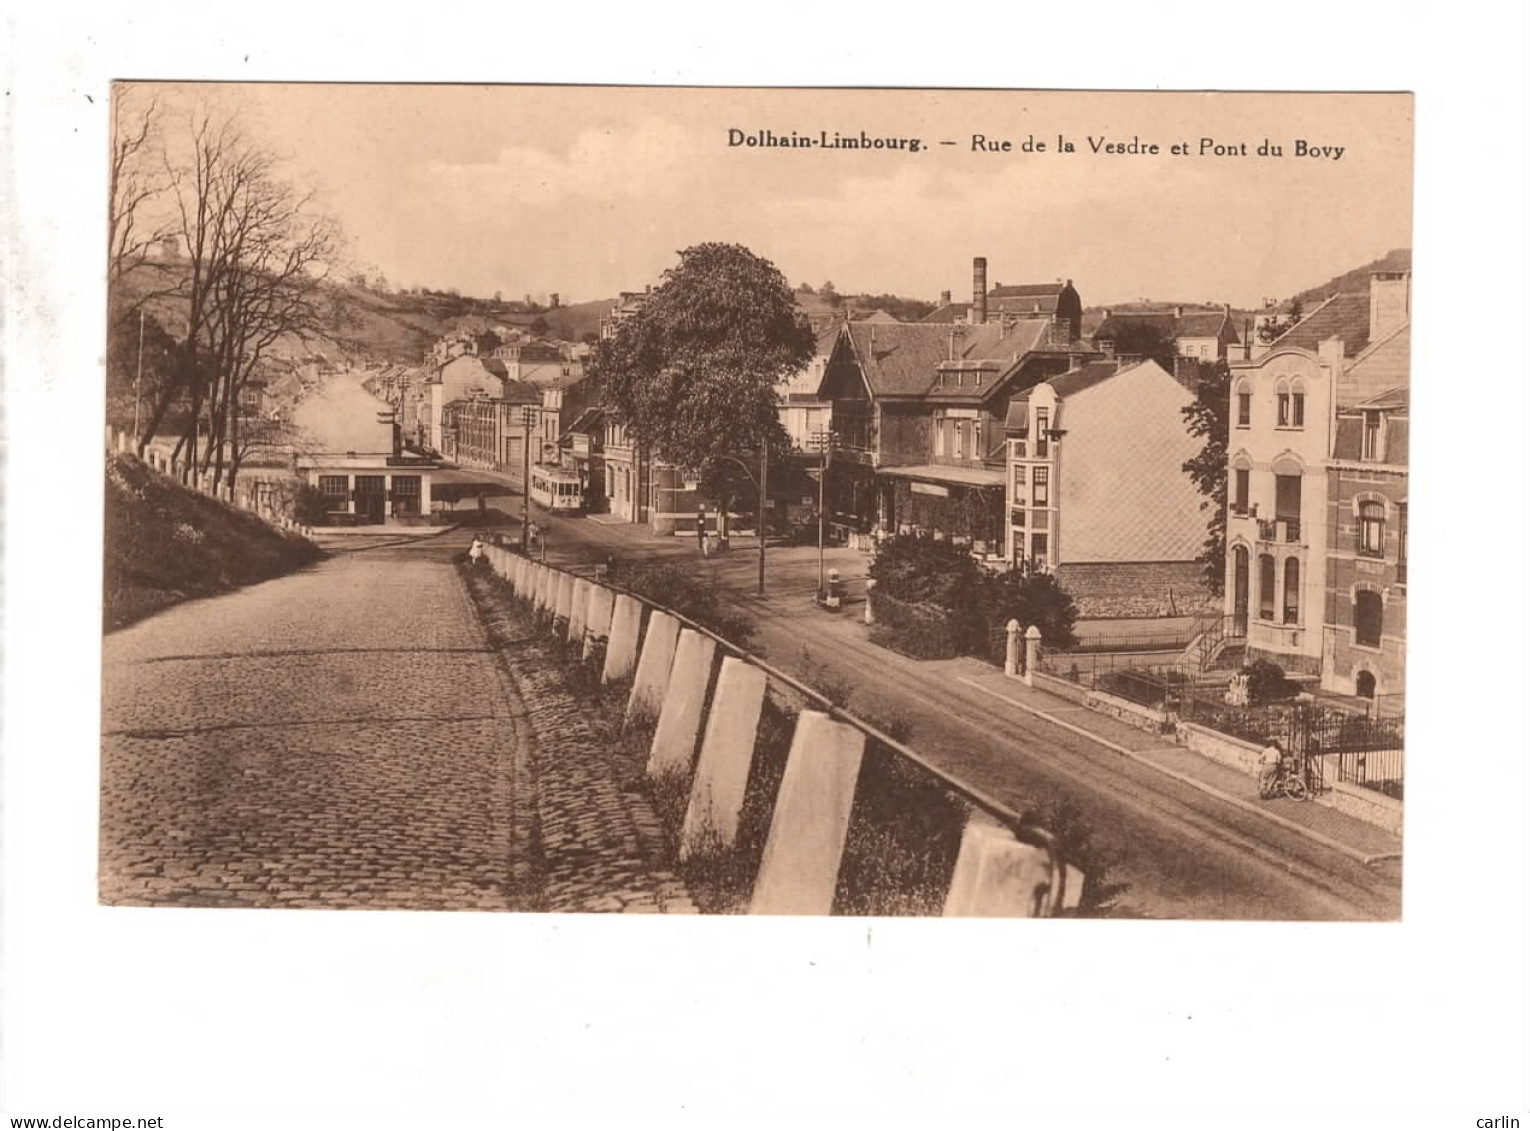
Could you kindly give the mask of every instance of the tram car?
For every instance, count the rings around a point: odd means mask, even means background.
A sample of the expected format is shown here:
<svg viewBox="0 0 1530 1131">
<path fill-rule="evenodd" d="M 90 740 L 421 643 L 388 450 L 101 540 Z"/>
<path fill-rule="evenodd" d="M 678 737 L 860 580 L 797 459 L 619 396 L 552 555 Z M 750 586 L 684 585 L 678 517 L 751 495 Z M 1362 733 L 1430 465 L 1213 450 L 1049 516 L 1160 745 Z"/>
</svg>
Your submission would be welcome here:
<svg viewBox="0 0 1530 1131">
<path fill-rule="evenodd" d="M 554 514 L 578 515 L 584 511 L 583 489 L 577 472 L 562 468 L 536 465 L 531 472 L 530 500 L 539 507 Z"/>
</svg>

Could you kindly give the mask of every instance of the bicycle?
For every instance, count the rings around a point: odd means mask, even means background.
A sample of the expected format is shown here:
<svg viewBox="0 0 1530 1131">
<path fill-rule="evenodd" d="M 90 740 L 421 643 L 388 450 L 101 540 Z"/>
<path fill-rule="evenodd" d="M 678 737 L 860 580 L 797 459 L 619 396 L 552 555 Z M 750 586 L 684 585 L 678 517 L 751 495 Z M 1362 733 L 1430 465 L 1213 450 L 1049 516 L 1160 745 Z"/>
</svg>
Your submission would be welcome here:
<svg viewBox="0 0 1530 1131">
<path fill-rule="evenodd" d="M 1259 798 L 1265 800 L 1283 796 L 1295 800 L 1308 800 L 1309 794 L 1304 776 L 1294 759 L 1283 759 L 1274 771 L 1263 778 L 1259 786 Z"/>
</svg>

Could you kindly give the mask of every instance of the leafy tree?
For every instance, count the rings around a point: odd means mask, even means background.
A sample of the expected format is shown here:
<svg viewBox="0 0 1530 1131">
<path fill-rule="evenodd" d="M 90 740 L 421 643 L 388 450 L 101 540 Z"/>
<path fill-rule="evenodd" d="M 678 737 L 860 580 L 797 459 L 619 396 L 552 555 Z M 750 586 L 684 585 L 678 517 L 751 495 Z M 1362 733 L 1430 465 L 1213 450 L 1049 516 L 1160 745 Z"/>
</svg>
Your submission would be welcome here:
<svg viewBox="0 0 1530 1131">
<path fill-rule="evenodd" d="M 1228 474 L 1227 470 L 1231 383 L 1230 371 L 1225 359 L 1211 363 L 1199 363 L 1194 400 L 1182 410 L 1190 433 L 1204 441 L 1201 451 L 1182 465 L 1204 498 L 1200 508 L 1207 513 L 1207 536 L 1197 560 L 1203 564 L 1205 575 L 1213 593 L 1220 596 L 1223 590 L 1228 492 Z"/>
<path fill-rule="evenodd" d="M 832 281 L 826 281 L 818 290 L 818 296 L 833 307 L 841 306 L 844 300 L 837 292 Z"/>
<path fill-rule="evenodd" d="M 1115 339 L 1115 351 L 1117 355 L 1133 355 L 1154 361 L 1171 374 L 1175 372 L 1176 347 L 1173 335 L 1145 318 L 1126 317 L 1117 319 L 1118 328 Z"/>
<path fill-rule="evenodd" d="M 704 243 L 685 249 L 639 313 L 621 323 L 614 336 L 599 343 L 587 368 L 635 439 L 664 461 L 698 473 L 723 455 L 751 454 L 768 444 L 773 454 L 785 455 L 789 444 L 779 420 L 775 387 L 784 378 L 802 369 L 811 357 L 815 341 L 806 320 L 798 317 L 789 285 L 774 265 L 738 244 Z"/>
</svg>

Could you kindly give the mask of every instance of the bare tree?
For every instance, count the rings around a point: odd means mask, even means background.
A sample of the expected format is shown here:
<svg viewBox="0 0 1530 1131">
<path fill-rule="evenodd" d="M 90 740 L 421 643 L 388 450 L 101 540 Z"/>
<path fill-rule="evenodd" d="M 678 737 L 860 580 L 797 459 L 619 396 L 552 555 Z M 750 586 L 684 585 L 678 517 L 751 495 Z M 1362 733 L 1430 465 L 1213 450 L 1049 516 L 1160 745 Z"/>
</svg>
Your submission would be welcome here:
<svg viewBox="0 0 1530 1131">
<path fill-rule="evenodd" d="M 187 152 L 179 157 L 166 152 L 164 163 L 186 260 L 171 289 L 185 305 L 187 330 L 178 378 L 157 398 L 139 448 L 154 434 L 173 401 L 183 404 L 188 412 L 175 453 L 200 472 L 212 472 L 214 485 L 233 481 L 248 445 L 241 443 L 241 394 L 274 345 L 282 339 L 308 340 L 324 331 L 333 295 L 324 282 L 340 243 L 337 224 L 317 211 L 311 194 L 303 193 L 278 177 L 274 157 L 245 136 L 236 120 L 201 112 L 190 118 Z"/>
<path fill-rule="evenodd" d="M 109 213 L 108 220 L 109 282 L 113 284 L 145 261 L 151 247 L 171 234 L 162 217 L 154 216 L 154 207 L 168 186 L 155 162 L 159 111 L 156 99 L 139 106 L 125 88 L 112 99 L 112 134 L 109 176 Z"/>
</svg>

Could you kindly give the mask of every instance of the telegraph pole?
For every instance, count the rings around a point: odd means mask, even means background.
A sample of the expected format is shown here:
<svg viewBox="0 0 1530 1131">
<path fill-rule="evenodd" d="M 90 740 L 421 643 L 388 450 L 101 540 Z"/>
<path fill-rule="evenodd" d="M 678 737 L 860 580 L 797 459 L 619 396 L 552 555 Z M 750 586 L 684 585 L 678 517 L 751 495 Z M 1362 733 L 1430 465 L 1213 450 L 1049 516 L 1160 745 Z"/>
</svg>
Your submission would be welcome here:
<svg viewBox="0 0 1530 1131">
<path fill-rule="evenodd" d="M 530 453 L 533 410 L 531 406 L 523 406 L 522 416 L 524 429 L 523 450 L 523 553 L 529 557 L 531 550 L 529 539 L 530 535 L 530 517 L 529 513 L 530 499 Z"/>
<path fill-rule="evenodd" d="M 814 438 L 822 448 L 823 458 L 820 475 L 819 492 L 818 553 L 818 588 L 821 599 L 825 593 L 825 534 L 826 512 L 826 488 L 832 456 L 832 451 L 835 434 L 832 430 L 818 432 Z"/>
</svg>

